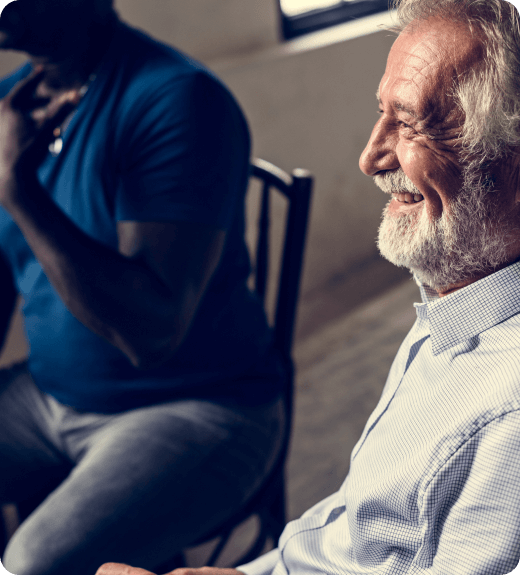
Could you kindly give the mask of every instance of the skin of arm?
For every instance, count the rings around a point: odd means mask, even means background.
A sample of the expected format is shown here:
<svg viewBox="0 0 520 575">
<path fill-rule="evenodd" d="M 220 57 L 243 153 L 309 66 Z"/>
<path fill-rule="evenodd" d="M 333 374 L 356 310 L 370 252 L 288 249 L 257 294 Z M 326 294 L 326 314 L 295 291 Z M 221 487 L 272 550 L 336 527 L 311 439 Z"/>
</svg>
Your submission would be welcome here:
<svg viewBox="0 0 520 575">
<path fill-rule="evenodd" d="M 166 361 L 183 340 L 207 285 L 219 261 L 225 241 L 225 232 L 209 226 L 180 222 L 118 222 L 118 252 L 87 236 L 53 203 L 37 180 L 36 169 L 46 154 L 53 130 L 79 101 L 77 91 L 71 90 L 48 103 L 34 97 L 35 88 L 41 78 L 41 71 L 37 70 L 30 77 L 19 84 L 0 104 L 0 205 L 10 213 L 54 287 L 71 313 L 87 327 L 121 350 L 136 367 L 143 369 L 155 367 Z"/>
</svg>

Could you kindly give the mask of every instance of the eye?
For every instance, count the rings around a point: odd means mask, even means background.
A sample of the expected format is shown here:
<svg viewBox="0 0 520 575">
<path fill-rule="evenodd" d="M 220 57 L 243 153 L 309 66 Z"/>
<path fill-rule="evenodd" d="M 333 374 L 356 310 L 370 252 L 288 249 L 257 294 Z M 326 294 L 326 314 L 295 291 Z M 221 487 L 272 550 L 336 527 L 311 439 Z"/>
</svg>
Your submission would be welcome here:
<svg viewBox="0 0 520 575">
<path fill-rule="evenodd" d="M 414 128 L 410 125 L 402 121 L 398 121 L 398 125 L 406 129 L 412 129 Z"/>
</svg>

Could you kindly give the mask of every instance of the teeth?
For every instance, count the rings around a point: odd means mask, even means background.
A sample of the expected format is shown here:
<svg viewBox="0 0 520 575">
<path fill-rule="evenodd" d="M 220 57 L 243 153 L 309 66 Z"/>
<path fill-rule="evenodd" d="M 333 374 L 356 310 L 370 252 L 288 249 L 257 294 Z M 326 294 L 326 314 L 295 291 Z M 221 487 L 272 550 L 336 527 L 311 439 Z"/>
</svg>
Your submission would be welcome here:
<svg viewBox="0 0 520 575">
<path fill-rule="evenodd" d="M 423 200 L 424 198 L 421 194 L 412 194 L 408 192 L 393 192 L 392 194 L 397 201 L 404 203 L 417 203 Z"/>
</svg>

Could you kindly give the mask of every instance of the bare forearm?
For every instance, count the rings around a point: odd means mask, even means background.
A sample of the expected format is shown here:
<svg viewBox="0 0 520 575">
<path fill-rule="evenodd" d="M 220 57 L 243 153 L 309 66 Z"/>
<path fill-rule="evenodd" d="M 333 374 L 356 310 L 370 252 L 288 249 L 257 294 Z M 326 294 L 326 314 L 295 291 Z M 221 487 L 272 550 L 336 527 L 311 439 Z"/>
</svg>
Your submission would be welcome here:
<svg viewBox="0 0 520 575">
<path fill-rule="evenodd" d="M 29 188 L 16 195 L 17 200 L 9 204 L 7 208 L 44 270 L 48 278 L 72 314 L 87 327 L 123 351 L 135 365 L 143 367 L 149 363 L 156 363 L 165 354 L 165 348 L 176 346 L 176 333 L 181 338 L 185 328 L 181 309 L 176 309 L 175 296 L 167 286 L 140 261 L 125 257 L 115 250 L 96 241 L 85 234 L 52 202 L 37 182 L 32 182 Z"/>
</svg>

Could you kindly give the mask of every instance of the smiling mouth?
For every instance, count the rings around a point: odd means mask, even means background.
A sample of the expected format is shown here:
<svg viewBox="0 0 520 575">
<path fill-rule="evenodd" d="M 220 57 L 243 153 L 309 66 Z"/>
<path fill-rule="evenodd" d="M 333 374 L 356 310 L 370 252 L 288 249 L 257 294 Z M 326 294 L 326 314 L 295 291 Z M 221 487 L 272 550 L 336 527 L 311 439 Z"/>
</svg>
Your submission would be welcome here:
<svg viewBox="0 0 520 575">
<path fill-rule="evenodd" d="M 412 194 L 408 192 L 393 192 L 392 197 L 397 201 L 401 203 L 413 204 L 418 203 L 424 200 L 423 196 L 419 194 Z"/>
</svg>

